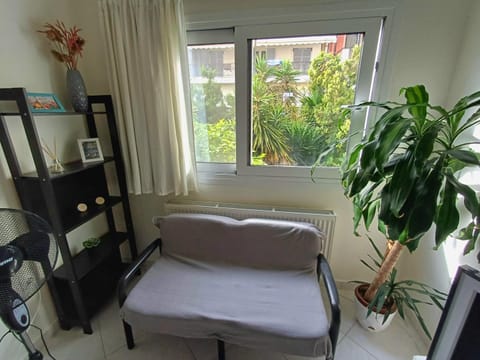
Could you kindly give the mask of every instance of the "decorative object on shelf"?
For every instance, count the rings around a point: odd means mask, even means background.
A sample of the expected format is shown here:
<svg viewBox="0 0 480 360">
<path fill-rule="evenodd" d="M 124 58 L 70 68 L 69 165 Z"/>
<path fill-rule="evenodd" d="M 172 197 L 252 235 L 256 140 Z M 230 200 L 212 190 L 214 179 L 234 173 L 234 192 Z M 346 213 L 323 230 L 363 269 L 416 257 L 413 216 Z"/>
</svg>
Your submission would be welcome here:
<svg viewBox="0 0 480 360">
<path fill-rule="evenodd" d="M 71 101 L 73 109 L 77 112 L 88 112 L 88 98 L 86 89 L 81 73 L 77 70 L 72 69 L 68 69 L 66 77 L 67 83 L 67 88 Z"/>
<path fill-rule="evenodd" d="M 52 166 L 50 167 L 50 171 L 53 173 L 61 173 L 65 170 L 59 159 L 57 155 L 56 142 L 55 136 L 54 139 L 54 147 L 53 151 L 49 148 L 45 141 L 42 139 L 43 145 L 42 143 L 42 148 L 47 155 L 51 158 L 52 162 Z"/>
<path fill-rule="evenodd" d="M 39 30 L 38 32 L 45 34 L 48 40 L 50 40 L 54 47 L 51 51 L 55 58 L 66 65 L 67 69 L 67 73 L 66 77 L 67 83 L 67 88 L 74 110 L 78 112 L 86 112 L 88 109 L 88 98 L 86 88 L 81 73 L 77 70 L 78 58 L 82 56 L 83 47 L 86 41 L 79 35 L 80 29 L 75 26 L 71 28 L 67 28 L 63 22 L 57 20 L 55 24 L 47 23 L 44 25 L 43 30 Z"/>
<path fill-rule="evenodd" d="M 86 163 L 99 161 L 103 161 L 104 159 L 99 140 L 98 138 L 88 138 L 84 139 L 78 139 L 78 143 L 83 164 Z"/>
<path fill-rule="evenodd" d="M 32 112 L 64 112 L 65 110 L 62 104 L 54 94 L 50 93 L 32 93 L 28 92 L 28 101 Z"/>
<path fill-rule="evenodd" d="M 88 210 L 88 206 L 84 203 L 79 203 L 77 206 L 77 210 L 80 212 L 86 212 Z"/>
<path fill-rule="evenodd" d="M 83 247 L 87 249 L 91 249 L 96 247 L 100 244 L 101 240 L 99 238 L 95 237 L 92 237 L 82 242 Z"/>
<path fill-rule="evenodd" d="M 101 196 L 98 196 L 97 198 L 96 196 L 95 203 L 100 206 L 105 204 L 105 198 Z"/>
</svg>

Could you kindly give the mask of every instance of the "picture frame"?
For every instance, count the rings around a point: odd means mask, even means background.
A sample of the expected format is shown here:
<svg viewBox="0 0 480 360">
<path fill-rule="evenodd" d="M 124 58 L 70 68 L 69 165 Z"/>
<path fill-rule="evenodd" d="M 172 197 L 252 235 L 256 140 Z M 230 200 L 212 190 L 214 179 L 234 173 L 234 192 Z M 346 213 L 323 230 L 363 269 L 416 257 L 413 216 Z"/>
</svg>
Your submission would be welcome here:
<svg viewBox="0 0 480 360">
<path fill-rule="evenodd" d="M 77 140 L 81 156 L 82 162 L 85 163 L 103 161 L 104 159 L 102 151 L 99 140 L 99 138 L 85 138 L 83 139 L 79 139 Z"/>
<path fill-rule="evenodd" d="M 62 104 L 56 96 L 55 94 L 51 93 L 36 93 L 28 92 L 27 95 L 29 105 L 32 112 L 66 112 Z"/>
</svg>

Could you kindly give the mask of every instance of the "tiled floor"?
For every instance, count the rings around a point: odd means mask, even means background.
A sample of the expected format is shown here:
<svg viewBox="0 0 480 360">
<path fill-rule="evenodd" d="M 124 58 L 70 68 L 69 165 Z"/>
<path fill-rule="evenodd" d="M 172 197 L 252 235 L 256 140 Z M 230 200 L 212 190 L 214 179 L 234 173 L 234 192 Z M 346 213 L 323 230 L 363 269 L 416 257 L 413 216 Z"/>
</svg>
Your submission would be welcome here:
<svg viewBox="0 0 480 360">
<path fill-rule="evenodd" d="M 216 345 L 215 340 L 185 339 L 168 336 L 135 332 L 136 346 L 132 351 L 126 348 L 121 324 L 118 314 L 118 307 L 113 300 L 93 321 L 94 335 L 84 335 L 80 328 L 75 328 L 69 331 L 60 331 L 47 339 L 47 343 L 53 356 L 58 360 L 154 360 L 216 360 Z M 407 327 L 405 323 L 399 318 L 394 320 L 391 326 L 385 332 L 373 334 L 362 329 L 354 319 L 352 295 L 351 290 L 340 289 L 341 298 L 342 320 L 339 340 L 335 360 L 411 360 L 414 354 L 425 354 L 427 350 L 413 329 Z M 302 360 L 312 359 L 295 356 L 253 350 L 232 345 L 226 344 L 226 360 Z M 45 359 L 50 359 L 42 348 Z"/>
</svg>

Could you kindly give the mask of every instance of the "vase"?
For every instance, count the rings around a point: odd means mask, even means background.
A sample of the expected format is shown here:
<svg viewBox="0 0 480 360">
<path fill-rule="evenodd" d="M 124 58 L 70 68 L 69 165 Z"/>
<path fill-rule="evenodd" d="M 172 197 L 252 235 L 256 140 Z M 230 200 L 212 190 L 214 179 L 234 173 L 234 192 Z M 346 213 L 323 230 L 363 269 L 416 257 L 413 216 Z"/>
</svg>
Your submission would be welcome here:
<svg viewBox="0 0 480 360">
<path fill-rule="evenodd" d="M 391 313 L 385 322 L 385 315 L 386 309 L 382 308 L 380 312 L 373 312 L 368 315 L 368 303 L 363 297 L 363 295 L 366 291 L 369 285 L 367 284 L 363 284 L 355 287 L 355 306 L 356 316 L 357 320 L 363 328 L 371 332 L 379 332 L 385 330 L 389 326 L 397 312 L 396 308 L 395 306 L 395 311 Z"/>
<path fill-rule="evenodd" d="M 73 109 L 77 112 L 87 112 L 88 108 L 88 98 L 86 88 L 81 74 L 78 70 L 74 69 L 68 69 L 66 76 L 67 84 L 67 88 L 70 98 Z"/>
</svg>

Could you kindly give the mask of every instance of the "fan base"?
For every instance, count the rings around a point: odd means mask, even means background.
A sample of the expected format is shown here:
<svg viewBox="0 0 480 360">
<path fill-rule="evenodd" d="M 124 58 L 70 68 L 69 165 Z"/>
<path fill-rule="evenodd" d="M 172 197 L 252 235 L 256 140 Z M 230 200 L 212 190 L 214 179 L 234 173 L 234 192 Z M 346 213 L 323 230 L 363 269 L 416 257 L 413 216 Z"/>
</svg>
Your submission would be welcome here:
<svg viewBox="0 0 480 360">
<path fill-rule="evenodd" d="M 43 358 L 43 354 L 38 351 L 34 352 L 36 353 L 30 353 L 29 356 L 29 360 L 42 360 Z"/>
</svg>

